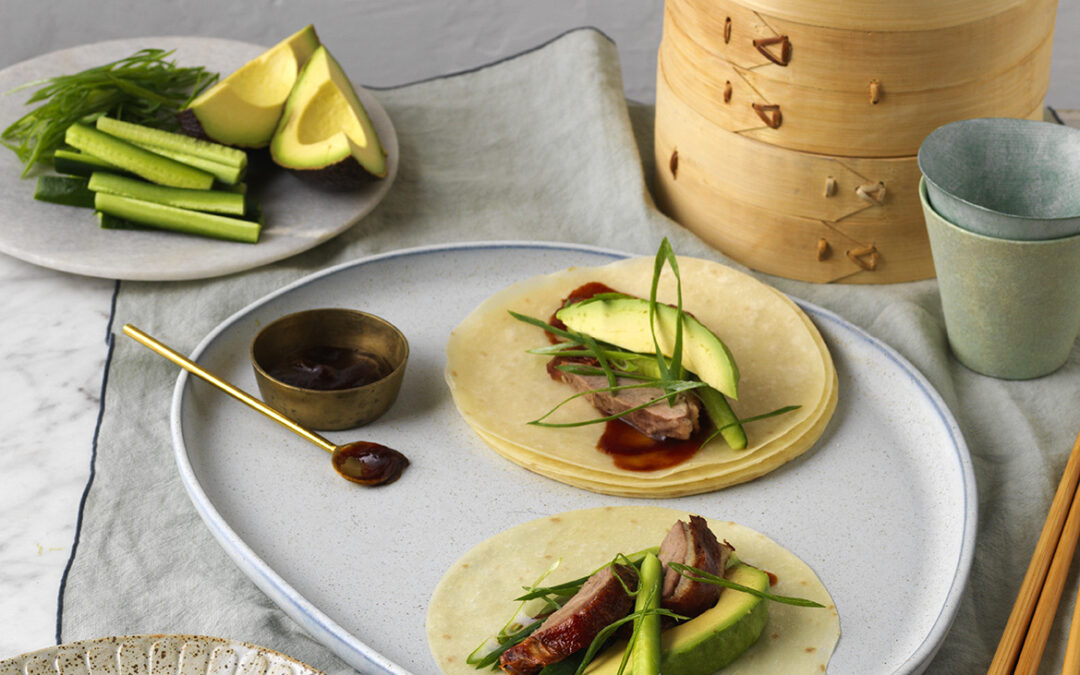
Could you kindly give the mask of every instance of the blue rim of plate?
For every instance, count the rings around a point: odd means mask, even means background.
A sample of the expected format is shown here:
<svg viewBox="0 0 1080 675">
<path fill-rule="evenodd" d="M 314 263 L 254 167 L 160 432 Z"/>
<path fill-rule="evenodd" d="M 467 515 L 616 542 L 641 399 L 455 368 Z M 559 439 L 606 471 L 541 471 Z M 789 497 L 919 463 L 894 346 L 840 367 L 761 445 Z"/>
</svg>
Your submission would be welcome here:
<svg viewBox="0 0 1080 675">
<path fill-rule="evenodd" d="M 374 666 L 394 675 L 412 675 L 351 634 L 298 593 L 266 564 L 223 520 L 200 485 L 189 461 L 181 427 L 182 402 L 190 374 L 183 370 L 176 381 L 170 415 L 170 426 L 175 458 L 185 487 L 200 516 L 233 561 L 284 611 L 322 644 L 355 668 Z M 835 324 L 874 348 L 903 372 L 931 404 L 952 442 L 952 450 L 963 478 L 964 521 L 962 542 L 950 587 L 937 618 L 921 644 L 892 675 L 904 675 L 923 672 L 943 642 L 954 620 L 968 580 L 973 559 L 977 526 L 977 497 L 974 470 L 966 443 L 954 417 L 933 385 L 905 358 L 890 346 L 829 310 L 796 298 L 790 298 L 812 318 Z M 492 249 L 560 250 L 594 254 L 616 260 L 636 255 L 612 249 L 569 243 L 524 241 L 479 241 L 451 244 L 438 244 L 394 250 L 341 263 L 297 280 L 249 304 L 221 323 L 199 343 L 189 356 L 195 362 L 218 336 L 252 311 L 296 289 L 345 270 L 391 259 L 461 251 Z"/>
</svg>

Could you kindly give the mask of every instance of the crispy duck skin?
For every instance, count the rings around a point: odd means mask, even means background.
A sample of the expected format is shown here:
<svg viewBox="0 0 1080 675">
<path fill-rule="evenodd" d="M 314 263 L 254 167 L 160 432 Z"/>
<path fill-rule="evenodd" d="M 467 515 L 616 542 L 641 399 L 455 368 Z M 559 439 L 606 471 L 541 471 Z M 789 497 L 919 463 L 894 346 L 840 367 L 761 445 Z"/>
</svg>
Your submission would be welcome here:
<svg viewBox="0 0 1080 675">
<path fill-rule="evenodd" d="M 663 389 L 653 387 L 629 389 L 615 392 L 597 390 L 606 388 L 610 385 L 604 375 L 582 375 L 559 370 L 557 366 L 566 363 L 590 363 L 595 365 L 595 360 L 555 357 L 546 365 L 551 378 L 565 383 L 578 392 L 587 392 L 585 398 L 605 416 L 621 413 L 664 395 Z M 679 394 L 673 407 L 664 400 L 627 414 L 619 419 L 652 438 L 662 440 L 666 438 L 689 439 L 699 428 L 700 405 L 696 397 Z M 618 378 L 618 385 L 635 384 L 640 381 Z"/>
<path fill-rule="evenodd" d="M 689 523 L 679 520 L 672 526 L 661 545 L 659 558 L 664 568 L 661 607 L 688 617 L 695 617 L 716 604 L 721 588 L 712 584 L 692 580 L 682 576 L 667 564 L 671 562 L 681 563 L 721 577 L 733 548 L 726 542 L 720 543 L 709 528 L 704 518 L 691 514 Z"/>
<path fill-rule="evenodd" d="M 633 609 L 634 598 L 626 593 L 626 589 L 635 590 L 637 583 L 637 572 L 633 567 L 624 565 L 610 565 L 593 574 L 576 594 L 562 607 L 547 618 L 535 632 L 500 656 L 500 669 L 513 675 L 530 675 L 588 646 L 599 632 L 609 624 L 625 616 Z"/>
</svg>

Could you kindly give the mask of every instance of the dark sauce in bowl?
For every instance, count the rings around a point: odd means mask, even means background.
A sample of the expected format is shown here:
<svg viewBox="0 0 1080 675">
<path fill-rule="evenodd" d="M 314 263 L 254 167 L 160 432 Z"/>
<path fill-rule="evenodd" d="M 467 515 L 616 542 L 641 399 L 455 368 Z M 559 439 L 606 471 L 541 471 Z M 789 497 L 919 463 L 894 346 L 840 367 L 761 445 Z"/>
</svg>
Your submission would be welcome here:
<svg viewBox="0 0 1080 675">
<path fill-rule="evenodd" d="M 392 369 L 385 359 L 377 355 L 353 349 L 326 345 L 313 345 L 292 352 L 267 369 L 267 374 L 279 381 L 296 387 L 319 390 L 341 390 L 367 385 L 388 376 Z"/>
</svg>

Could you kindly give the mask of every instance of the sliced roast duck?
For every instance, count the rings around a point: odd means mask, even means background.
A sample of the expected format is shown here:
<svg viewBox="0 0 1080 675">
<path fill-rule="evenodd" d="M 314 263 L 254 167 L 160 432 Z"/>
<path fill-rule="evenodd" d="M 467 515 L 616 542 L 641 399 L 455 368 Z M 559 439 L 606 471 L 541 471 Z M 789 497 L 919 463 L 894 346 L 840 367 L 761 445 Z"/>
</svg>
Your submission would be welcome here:
<svg viewBox="0 0 1080 675">
<path fill-rule="evenodd" d="M 587 647 L 603 628 L 630 613 L 634 604 L 634 598 L 626 592 L 628 588 L 632 593 L 637 587 L 637 572 L 632 566 L 613 564 L 603 568 L 589 577 L 580 590 L 562 607 L 552 614 L 529 636 L 503 653 L 500 658 L 500 667 L 504 672 L 516 675 L 527 675 L 538 672 L 546 666 L 559 661 L 576 652 Z"/>
</svg>

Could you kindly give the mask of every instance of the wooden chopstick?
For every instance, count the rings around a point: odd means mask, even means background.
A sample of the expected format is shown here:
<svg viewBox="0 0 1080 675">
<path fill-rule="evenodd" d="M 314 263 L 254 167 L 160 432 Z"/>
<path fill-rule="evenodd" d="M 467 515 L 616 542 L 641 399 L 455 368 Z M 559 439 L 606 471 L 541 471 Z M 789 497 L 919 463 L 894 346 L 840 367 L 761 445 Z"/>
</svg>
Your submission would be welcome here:
<svg viewBox="0 0 1080 675">
<path fill-rule="evenodd" d="M 1053 500 L 1023 581 L 987 675 L 1007 675 L 1011 673 L 1034 672 L 1038 665 L 1053 619 L 1080 528 L 1080 499 L 1074 499 L 1080 479 L 1080 434 L 1078 434 Z M 1048 575 L 1055 559 L 1059 560 L 1055 574 L 1056 594 L 1051 587 L 1045 601 L 1041 601 Z M 1058 545 L 1069 520 L 1072 528 L 1069 532 L 1072 542 L 1063 541 Z M 1023 672 L 1017 656 L 1022 654 L 1024 667 L 1031 669 Z M 1028 647 L 1030 630 L 1036 631 Z M 1066 547 L 1069 555 L 1055 555 L 1059 550 L 1063 553 Z M 1039 617 L 1033 618 L 1038 604 Z M 1029 660 L 1035 658 L 1034 667 Z M 1023 646 L 1027 654 L 1020 652 Z"/>
<path fill-rule="evenodd" d="M 1038 670 L 1047 639 L 1052 628 L 1056 612 L 1080 534 L 1080 495 L 1074 495 L 1041 592 L 1018 659 L 1015 673 L 1019 675 L 1034 674 Z"/>
<path fill-rule="evenodd" d="M 1080 593 L 1078 595 L 1071 621 L 1070 629 L 1062 672 L 1063 674 L 1080 672 Z"/>
</svg>

